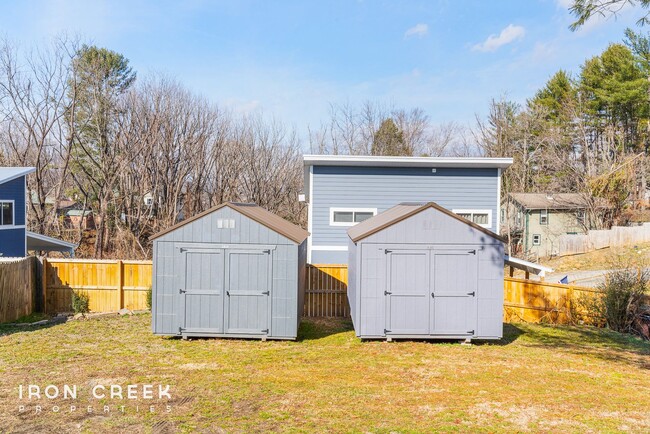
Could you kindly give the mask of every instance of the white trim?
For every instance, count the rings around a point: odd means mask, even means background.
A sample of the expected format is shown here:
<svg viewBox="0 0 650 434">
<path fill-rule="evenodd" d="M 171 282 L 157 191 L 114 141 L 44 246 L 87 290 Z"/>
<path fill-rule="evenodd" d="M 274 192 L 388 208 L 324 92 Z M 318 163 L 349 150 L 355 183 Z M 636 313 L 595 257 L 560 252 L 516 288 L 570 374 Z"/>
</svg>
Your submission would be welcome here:
<svg viewBox="0 0 650 434">
<path fill-rule="evenodd" d="M 348 250 L 348 246 L 312 246 L 312 250 L 317 251 L 346 251 Z"/>
<path fill-rule="evenodd" d="M 16 208 L 15 200 L 11 199 L 0 199 L 0 204 L 7 203 L 11 203 L 12 205 L 12 224 L 10 225 L 3 225 L 1 221 L 2 217 L 0 213 L 0 228 L 4 229 L 17 228 L 21 225 L 16 225 Z M 26 225 L 22 225 L 23 228 Z M 0 205 L 0 209 L 1 211 L 1 207 Z"/>
<path fill-rule="evenodd" d="M 334 207 L 330 207 L 330 213 L 329 226 L 339 226 L 350 227 L 355 225 L 360 222 L 334 222 L 334 213 L 339 212 L 353 212 L 353 220 L 354 218 L 354 213 L 359 212 L 372 212 L 375 217 L 377 214 L 377 208 L 354 208 Z"/>
<path fill-rule="evenodd" d="M 22 176 L 25 176 L 33 172 L 37 169 L 34 167 L 0 167 L 0 185 L 18 178 Z M 3 169 L 14 169 L 10 175 L 6 175 L 3 178 L 2 175 Z M 8 173 L 11 170 L 7 170 Z"/>
<path fill-rule="evenodd" d="M 374 156 L 344 155 L 303 155 L 303 158 L 305 166 L 362 166 L 395 167 L 444 167 L 467 168 L 499 168 L 504 169 L 510 166 L 513 162 L 513 158 L 485 158 L 445 157 L 396 157 Z"/>
<path fill-rule="evenodd" d="M 7 230 L 22 229 L 26 229 L 26 225 L 0 225 L 0 230 Z"/>
<path fill-rule="evenodd" d="M 308 188 L 309 192 L 308 203 L 308 233 L 309 233 L 307 241 L 307 263 L 311 263 L 312 250 L 313 216 L 313 166 L 309 166 L 309 184 Z"/>
<path fill-rule="evenodd" d="M 545 226 L 549 224 L 549 214 L 548 209 L 540 209 L 540 213 L 539 224 L 541 225 L 545 225 Z M 544 217 L 545 218 L 545 222 L 542 222 L 542 218 Z"/>
<path fill-rule="evenodd" d="M 486 209 L 452 209 L 453 214 L 487 214 L 488 218 L 488 224 L 477 224 L 482 227 L 489 229 L 492 227 L 492 220 L 493 222 L 492 214 L 492 210 Z"/>
<path fill-rule="evenodd" d="M 532 246 L 541 246 L 541 234 L 532 234 Z M 538 237 L 538 241 L 536 243 L 535 241 L 535 237 Z"/>
</svg>

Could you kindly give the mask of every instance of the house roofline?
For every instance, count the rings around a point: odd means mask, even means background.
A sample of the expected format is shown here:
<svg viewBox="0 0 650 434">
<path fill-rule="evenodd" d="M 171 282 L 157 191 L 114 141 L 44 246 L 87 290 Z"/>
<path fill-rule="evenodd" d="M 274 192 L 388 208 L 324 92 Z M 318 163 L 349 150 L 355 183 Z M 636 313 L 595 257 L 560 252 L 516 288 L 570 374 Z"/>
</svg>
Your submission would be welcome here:
<svg viewBox="0 0 650 434">
<path fill-rule="evenodd" d="M 309 154 L 303 156 L 304 166 L 355 166 L 378 167 L 430 167 L 434 166 L 437 168 L 447 167 L 454 168 L 484 168 L 505 169 L 514 163 L 512 158 L 455 157 L 411 157 L 344 155 L 317 155 Z"/>
<path fill-rule="evenodd" d="M 3 184 L 7 182 L 11 181 L 20 177 L 25 176 L 36 171 L 36 167 L 8 167 L 14 169 L 18 169 L 18 172 L 15 173 L 5 178 L 0 178 L 0 184 Z"/>
</svg>

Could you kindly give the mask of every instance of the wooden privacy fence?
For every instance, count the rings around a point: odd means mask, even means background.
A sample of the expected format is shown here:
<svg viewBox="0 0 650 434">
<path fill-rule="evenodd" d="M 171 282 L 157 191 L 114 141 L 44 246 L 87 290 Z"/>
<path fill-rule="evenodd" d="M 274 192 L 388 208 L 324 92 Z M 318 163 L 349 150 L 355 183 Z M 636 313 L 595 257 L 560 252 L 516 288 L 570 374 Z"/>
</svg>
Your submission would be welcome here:
<svg viewBox="0 0 650 434">
<path fill-rule="evenodd" d="M 350 310 L 347 295 L 348 270 L 347 265 L 328 264 L 326 265 L 307 265 L 304 312 L 304 316 L 311 317 L 346 317 L 350 316 Z"/>
<path fill-rule="evenodd" d="M 17 319 L 32 313 L 35 305 L 35 296 L 36 282 L 35 269 L 36 257 L 28 257 L 12 260 L 0 260 L 0 323 L 13 321 Z"/>
<path fill-rule="evenodd" d="M 587 314 L 582 303 L 589 298 L 600 296 L 600 291 L 594 288 L 526 280 L 506 277 L 504 281 L 504 321 L 509 322 L 521 321 L 538 323 L 543 322 L 559 324 L 566 324 L 578 319 L 587 319 Z"/>
<path fill-rule="evenodd" d="M 152 283 L 152 261 L 92 260 L 62 259 L 43 259 L 43 279 L 45 304 L 47 313 L 68 312 L 72 311 L 72 295 L 73 291 L 87 294 L 89 298 L 89 309 L 94 312 L 108 312 L 115 311 L 125 308 L 132 310 L 147 309 L 147 292 Z"/>
</svg>

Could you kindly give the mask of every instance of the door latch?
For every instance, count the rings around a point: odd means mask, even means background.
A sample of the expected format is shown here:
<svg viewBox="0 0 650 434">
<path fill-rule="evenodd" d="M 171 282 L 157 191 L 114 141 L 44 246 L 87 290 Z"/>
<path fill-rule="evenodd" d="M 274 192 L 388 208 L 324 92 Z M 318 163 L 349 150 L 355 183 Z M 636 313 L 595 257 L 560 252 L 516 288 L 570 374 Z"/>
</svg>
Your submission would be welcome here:
<svg viewBox="0 0 650 434">
<path fill-rule="evenodd" d="M 269 333 L 269 329 L 264 329 L 260 331 L 263 333 L 269 334 L 267 333 Z"/>
<path fill-rule="evenodd" d="M 387 295 L 391 295 L 392 293 L 393 292 L 385 291 L 384 292 L 385 297 Z"/>
<path fill-rule="evenodd" d="M 265 249 L 267 250 L 263 250 L 263 253 L 267 254 L 271 254 L 271 250 L 269 249 Z"/>
<path fill-rule="evenodd" d="M 261 295 L 268 295 L 266 296 L 270 295 L 270 291 L 265 291 L 261 293 L 263 294 Z"/>
<path fill-rule="evenodd" d="M 466 332 L 468 333 L 466 334 L 474 335 L 475 331 L 476 330 L 471 330 Z"/>
<path fill-rule="evenodd" d="M 433 291 L 431 294 L 432 299 L 433 298 L 435 298 L 435 294 Z"/>
<path fill-rule="evenodd" d="M 226 292 L 227 297 L 228 296 L 230 296 L 230 293 L 228 289 Z"/>
<path fill-rule="evenodd" d="M 467 252 L 470 254 L 474 254 L 474 255 L 476 254 L 476 250 L 471 250 Z"/>
<path fill-rule="evenodd" d="M 475 296 L 475 291 L 467 293 L 468 296 Z"/>
<path fill-rule="evenodd" d="M 392 253 L 392 250 L 386 249 L 384 251 L 385 254 Z"/>
<path fill-rule="evenodd" d="M 384 329 L 384 334 L 390 333 L 391 331 L 392 330 Z"/>
<path fill-rule="evenodd" d="M 179 288 L 179 294 L 182 294 L 187 292 L 185 289 L 181 288 Z"/>
</svg>

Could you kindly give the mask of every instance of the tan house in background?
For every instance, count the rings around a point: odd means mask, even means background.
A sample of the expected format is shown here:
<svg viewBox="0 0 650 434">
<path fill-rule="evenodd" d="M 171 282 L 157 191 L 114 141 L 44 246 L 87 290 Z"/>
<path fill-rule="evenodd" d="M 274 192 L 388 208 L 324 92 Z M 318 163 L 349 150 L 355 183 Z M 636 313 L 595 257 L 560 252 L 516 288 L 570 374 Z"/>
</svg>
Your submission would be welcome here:
<svg viewBox="0 0 650 434">
<path fill-rule="evenodd" d="M 554 194 L 540 193 L 509 193 L 502 202 L 500 221 L 501 235 L 510 235 L 512 254 L 516 253 L 530 259 L 558 255 L 558 238 L 565 234 L 577 234 L 584 233 L 589 229 L 586 217 L 588 204 L 583 195 L 575 193 L 558 193 Z"/>
</svg>

